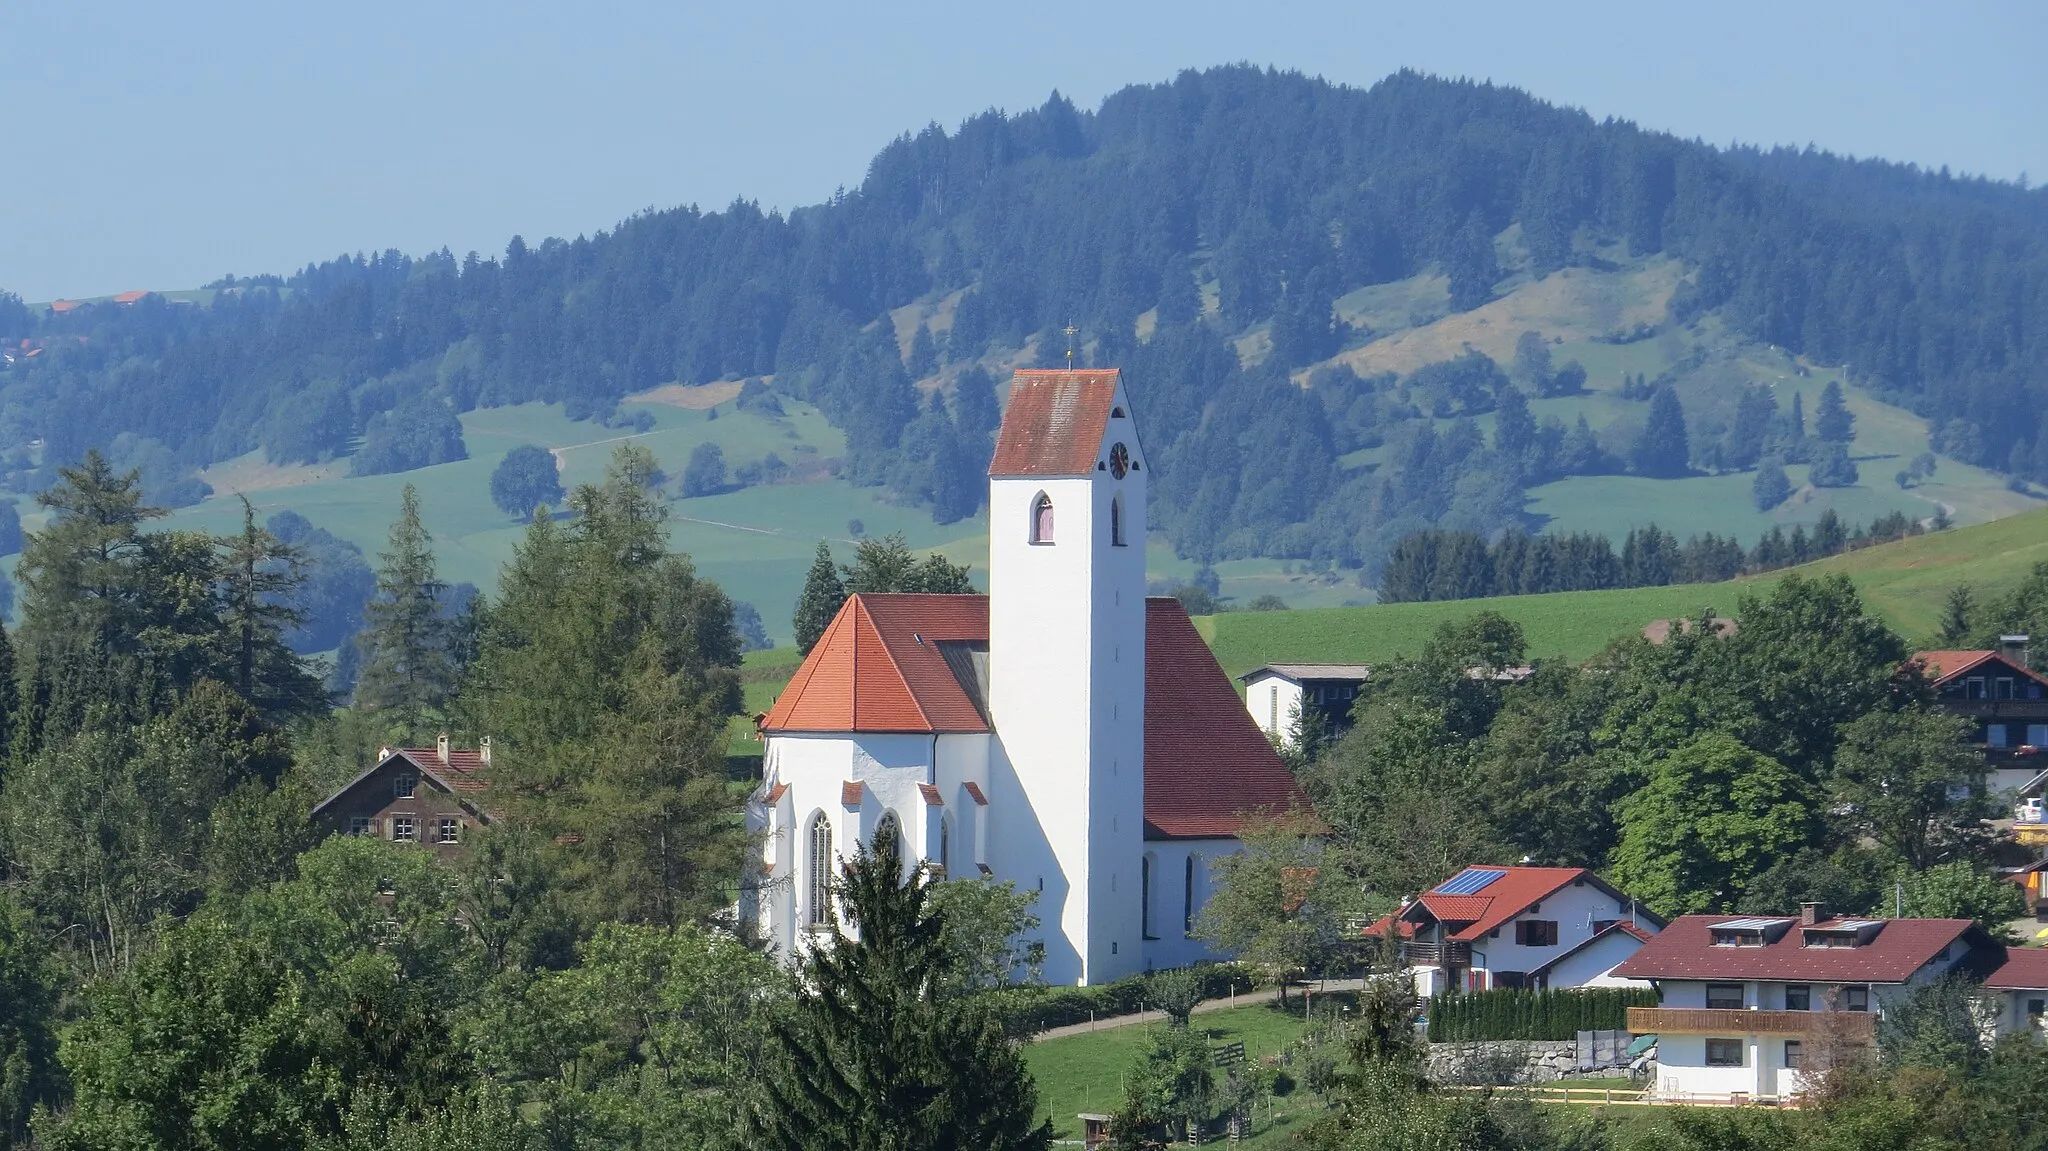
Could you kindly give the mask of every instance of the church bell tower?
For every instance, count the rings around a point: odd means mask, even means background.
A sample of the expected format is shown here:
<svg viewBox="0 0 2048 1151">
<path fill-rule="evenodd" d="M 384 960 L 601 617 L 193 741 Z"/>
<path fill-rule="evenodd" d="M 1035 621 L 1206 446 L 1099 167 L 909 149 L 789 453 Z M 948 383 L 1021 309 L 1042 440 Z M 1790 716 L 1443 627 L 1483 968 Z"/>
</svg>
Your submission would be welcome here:
<svg viewBox="0 0 2048 1151">
<path fill-rule="evenodd" d="M 991 863 L 997 877 L 1042 892 L 1037 910 L 1046 929 L 1045 979 L 1053 983 L 1101 983 L 1141 970 L 1145 677 L 1145 459 L 1128 397 L 1116 370 L 1019 371 L 1012 382 L 989 475 L 989 712 L 999 740 L 991 752 Z"/>
</svg>

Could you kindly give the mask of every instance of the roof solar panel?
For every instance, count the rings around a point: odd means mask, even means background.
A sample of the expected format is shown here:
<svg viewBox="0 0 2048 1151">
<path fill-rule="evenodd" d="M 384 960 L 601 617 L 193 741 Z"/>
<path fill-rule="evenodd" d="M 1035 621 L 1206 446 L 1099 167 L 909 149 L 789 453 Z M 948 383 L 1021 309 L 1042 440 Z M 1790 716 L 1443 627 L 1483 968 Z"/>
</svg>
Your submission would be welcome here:
<svg viewBox="0 0 2048 1151">
<path fill-rule="evenodd" d="M 1445 895 L 1469 895 L 1480 891 L 1503 877 L 1506 873 L 1498 869 L 1467 868 L 1439 886 L 1434 892 Z"/>
</svg>

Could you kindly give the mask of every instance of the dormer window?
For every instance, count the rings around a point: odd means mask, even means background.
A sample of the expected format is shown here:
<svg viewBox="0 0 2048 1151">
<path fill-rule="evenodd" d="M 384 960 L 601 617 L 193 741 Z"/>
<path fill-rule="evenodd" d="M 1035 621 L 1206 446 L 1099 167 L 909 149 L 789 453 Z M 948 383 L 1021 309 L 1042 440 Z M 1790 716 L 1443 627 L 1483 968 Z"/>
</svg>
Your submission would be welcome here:
<svg viewBox="0 0 2048 1151">
<path fill-rule="evenodd" d="M 1789 919 L 1753 917 L 1736 919 L 1713 924 L 1709 928 L 1712 945 L 1719 947 L 1763 947 L 1780 939 L 1794 922 Z"/>
<path fill-rule="evenodd" d="M 1054 542 L 1054 514 L 1052 502 L 1047 494 L 1041 493 L 1033 501 L 1031 516 L 1030 543 L 1035 544 L 1050 544 Z"/>
</svg>

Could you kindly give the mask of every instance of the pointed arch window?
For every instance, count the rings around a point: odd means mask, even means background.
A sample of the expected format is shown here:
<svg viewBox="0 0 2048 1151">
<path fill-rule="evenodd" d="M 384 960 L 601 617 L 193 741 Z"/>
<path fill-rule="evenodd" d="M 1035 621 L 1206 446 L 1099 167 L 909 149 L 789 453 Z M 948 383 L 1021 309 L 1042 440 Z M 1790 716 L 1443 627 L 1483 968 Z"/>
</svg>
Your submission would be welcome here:
<svg viewBox="0 0 2048 1151">
<path fill-rule="evenodd" d="M 1183 933 L 1185 937 L 1192 937 L 1195 924 L 1196 903 L 1195 896 L 1197 869 L 1197 856 L 1192 853 L 1185 860 L 1183 919 Z"/>
<path fill-rule="evenodd" d="M 950 856 L 951 852 L 952 824 L 951 815 L 942 815 L 940 824 L 938 862 L 940 870 L 943 874 L 951 874 Z"/>
<path fill-rule="evenodd" d="M 1152 940 L 1150 897 L 1151 893 L 1153 864 L 1154 858 L 1150 852 L 1141 856 L 1141 939 Z"/>
<path fill-rule="evenodd" d="M 807 837 L 808 853 L 808 884 L 805 921 L 808 927 L 817 928 L 828 926 L 832 920 L 831 893 L 831 874 L 833 861 L 831 824 L 823 812 L 815 814 L 810 824 Z"/>
<path fill-rule="evenodd" d="M 1054 542 L 1054 516 L 1053 505 L 1049 496 L 1042 492 L 1033 500 L 1031 516 L 1030 542 L 1034 544 L 1050 544 Z"/>
<path fill-rule="evenodd" d="M 1121 496 L 1113 497 L 1110 509 L 1110 528 L 1112 545 L 1121 547 L 1126 545 Z"/>
<path fill-rule="evenodd" d="M 902 825 L 894 811 L 887 811 L 878 825 L 872 843 L 878 851 L 884 840 L 886 831 L 895 858 L 900 862 L 903 857 L 904 849 Z"/>
</svg>

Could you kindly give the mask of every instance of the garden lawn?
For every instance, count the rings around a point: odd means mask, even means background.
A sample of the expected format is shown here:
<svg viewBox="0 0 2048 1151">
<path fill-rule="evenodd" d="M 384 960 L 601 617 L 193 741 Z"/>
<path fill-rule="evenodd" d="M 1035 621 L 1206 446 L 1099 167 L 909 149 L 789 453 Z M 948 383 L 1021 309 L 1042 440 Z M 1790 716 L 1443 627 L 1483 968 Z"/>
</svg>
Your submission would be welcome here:
<svg viewBox="0 0 2048 1151">
<path fill-rule="evenodd" d="M 1079 1113 L 1111 1114 L 1121 1103 L 1125 1072 L 1151 1047 L 1153 1033 L 1165 1023 L 1119 1027 L 1028 1044 L 1024 1054 L 1038 1087 L 1041 1113 L 1050 1116 L 1059 1139 L 1080 1139 Z M 1290 998 L 1290 1013 L 1269 1004 L 1202 1013 L 1193 1017 L 1193 1026 L 1205 1033 L 1212 1047 L 1242 1041 L 1247 1061 L 1274 1055 L 1305 1031 L 1299 996 Z M 1309 1099 L 1305 1088 L 1297 1087 L 1293 1096 L 1279 1104 Z"/>
</svg>

